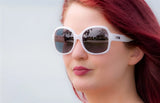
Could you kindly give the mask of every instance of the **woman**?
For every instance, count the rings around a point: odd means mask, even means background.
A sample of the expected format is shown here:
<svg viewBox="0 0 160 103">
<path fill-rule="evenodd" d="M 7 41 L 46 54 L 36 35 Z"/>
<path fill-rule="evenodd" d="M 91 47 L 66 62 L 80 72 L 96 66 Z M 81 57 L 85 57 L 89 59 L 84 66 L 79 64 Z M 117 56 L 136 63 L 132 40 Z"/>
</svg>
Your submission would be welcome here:
<svg viewBox="0 0 160 103">
<path fill-rule="evenodd" d="M 65 0 L 63 9 L 62 18 L 62 22 L 63 26 L 56 29 L 54 34 L 55 44 L 58 51 L 62 53 L 68 76 L 73 86 L 75 93 L 78 97 L 83 103 L 160 103 L 160 26 L 151 10 L 145 2 L 144 0 Z"/>
</svg>

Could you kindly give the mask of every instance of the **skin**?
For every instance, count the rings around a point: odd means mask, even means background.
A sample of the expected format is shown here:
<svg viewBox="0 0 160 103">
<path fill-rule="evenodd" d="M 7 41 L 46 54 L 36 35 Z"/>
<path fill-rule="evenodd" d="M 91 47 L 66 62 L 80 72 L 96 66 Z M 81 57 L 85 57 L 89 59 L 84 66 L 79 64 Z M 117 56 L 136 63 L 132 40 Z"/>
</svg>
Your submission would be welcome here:
<svg viewBox="0 0 160 103">
<path fill-rule="evenodd" d="M 80 43 L 80 41 L 77 41 L 74 49 L 72 53 L 63 56 L 64 61 L 69 78 L 75 89 L 84 93 L 85 93 L 86 96 L 89 103 L 143 103 L 136 91 L 134 76 L 134 65 L 143 57 L 143 53 L 140 49 L 136 47 L 137 48 L 130 49 L 125 46 L 123 42 L 112 41 L 110 49 L 106 54 L 98 55 L 92 55 L 85 52 Z M 67 10 L 65 14 L 64 19 L 63 25 L 71 28 L 77 33 L 75 34 L 80 34 L 84 29 L 91 26 L 100 25 L 105 26 L 113 33 L 123 34 L 121 33 L 109 23 L 99 11 L 95 9 L 86 7 L 80 4 L 76 3 L 72 3 Z M 91 70 L 87 74 L 80 76 L 75 75 L 72 69 L 76 66 L 82 66 L 87 68 Z"/>
</svg>

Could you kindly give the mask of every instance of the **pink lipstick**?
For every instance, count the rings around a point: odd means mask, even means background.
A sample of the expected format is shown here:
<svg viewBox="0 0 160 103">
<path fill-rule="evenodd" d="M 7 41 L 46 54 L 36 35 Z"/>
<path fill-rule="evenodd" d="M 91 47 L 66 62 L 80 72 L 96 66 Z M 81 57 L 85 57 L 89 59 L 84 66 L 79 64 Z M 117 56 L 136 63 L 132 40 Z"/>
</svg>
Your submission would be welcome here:
<svg viewBox="0 0 160 103">
<path fill-rule="evenodd" d="M 74 67 L 73 71 L 75 75 L 81 76 L 84 75 L 90 71 L 90 69 L 80 66 L 76 66 L 78 67 Z"/>
</svg>

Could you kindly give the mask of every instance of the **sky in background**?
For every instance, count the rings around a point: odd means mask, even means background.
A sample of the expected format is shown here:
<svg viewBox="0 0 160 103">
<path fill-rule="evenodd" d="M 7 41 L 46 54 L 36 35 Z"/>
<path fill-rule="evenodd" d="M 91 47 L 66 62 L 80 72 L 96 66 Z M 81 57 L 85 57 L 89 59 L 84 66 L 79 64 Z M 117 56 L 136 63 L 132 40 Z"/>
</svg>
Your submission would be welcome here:
<svg viewBox="0 0 160 103">
<path fill-rule="evenodd" d="M 61 10 L 63 0 L 0 0 L 0 103 L 80 103 L 76 97 L 73 92 L 65 71 L 65 68 L 63 62 L 62 57 L 56 53 L 52 43 L 52 33 L 55 27 L 60 25 Z M 146 0 L 147 2 L 153 10 L 157 17 L 160 22 L 160 10 L 159 8 L 160 4 L 160 0 Z"/>
</svg>

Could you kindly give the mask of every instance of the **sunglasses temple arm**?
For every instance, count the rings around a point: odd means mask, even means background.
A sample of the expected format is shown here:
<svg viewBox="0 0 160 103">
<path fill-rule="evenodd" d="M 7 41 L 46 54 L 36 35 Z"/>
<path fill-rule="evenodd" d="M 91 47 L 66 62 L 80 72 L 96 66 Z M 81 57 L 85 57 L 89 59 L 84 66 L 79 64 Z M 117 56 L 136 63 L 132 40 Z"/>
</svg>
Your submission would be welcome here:
<svg viewBox="0 0 160 103">
<path fill-rule="evenodd" d="M 127 37 L 127 36 L 119 34 L 116 34 L 112 33 L 111 38 L 111 40 L 116 41 L 128 42 L 132 41 L 132 39 Z"/>
</svg>

